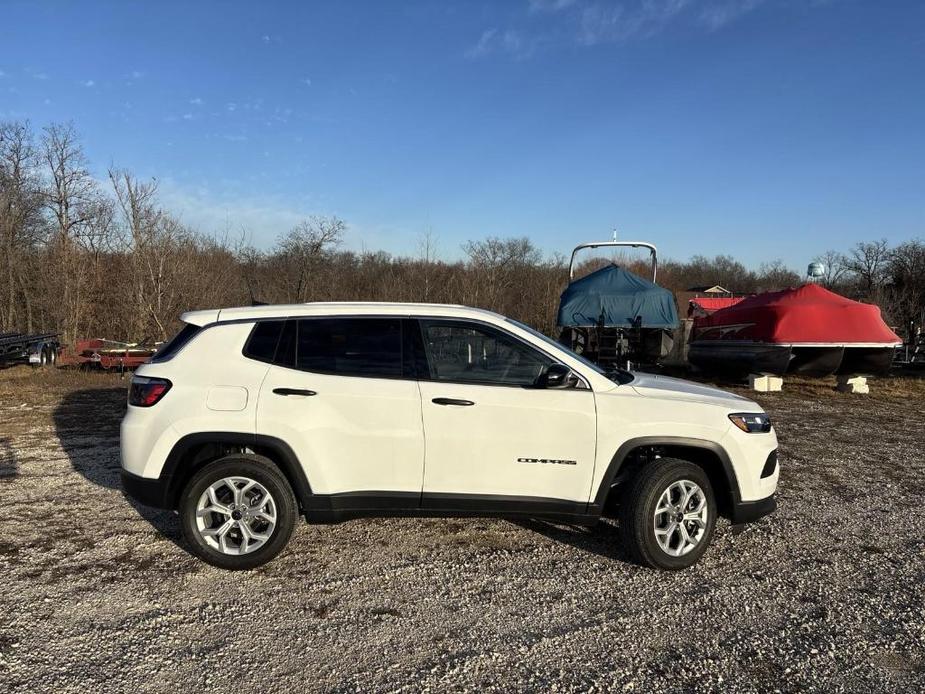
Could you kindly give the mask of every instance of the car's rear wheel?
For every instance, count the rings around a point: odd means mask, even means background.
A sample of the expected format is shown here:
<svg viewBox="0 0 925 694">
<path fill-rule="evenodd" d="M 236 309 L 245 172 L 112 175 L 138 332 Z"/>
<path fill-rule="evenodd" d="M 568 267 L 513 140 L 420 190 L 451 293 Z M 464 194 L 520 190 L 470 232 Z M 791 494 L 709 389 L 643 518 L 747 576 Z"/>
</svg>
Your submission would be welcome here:
<svg viewBox="0 0 925 694">
<path fill-rule="evenodd" d="M 209 464 L 193 476 L 180 495 L 178 508 L 184 535 L 193 553 L 214 566 L 233 570 L 250 569 L 270 561 L 285 547 L 293 530 L 298 511 L 294 494 L 286 479 L 270 460 L 256 456 L 240 454 L 225 457 Z"/>
<path fill-rule="evenodd" d="M 714 494 L 708 478 L 702 469 L 690 462 L 668 458 L 660 458 L 642 468 L 624 491 L 621 501 L 619 517 L 622 538 L 629 553 L 639 563 L 660 569 L 675 570 L 686 568 L 697 562 L 706 550 L 712 539 L 717 512 Z"/>
</svg>

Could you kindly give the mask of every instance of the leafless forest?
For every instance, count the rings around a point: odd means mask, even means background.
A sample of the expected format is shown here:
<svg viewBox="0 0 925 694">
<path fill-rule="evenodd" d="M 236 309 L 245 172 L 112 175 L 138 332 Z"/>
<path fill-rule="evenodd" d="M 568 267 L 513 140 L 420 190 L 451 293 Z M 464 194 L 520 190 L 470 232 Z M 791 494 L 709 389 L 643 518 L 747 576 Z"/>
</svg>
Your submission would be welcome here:
<svg viewBox="0 0 925 694">
<path fill-rule="evenodd" d="M 418 255 L 398 258 L 383 252 L 353 252 L 341 249 L 348 223 L 335 217 L 310 217 L 291 229 L 282 229 L 271 248 L 256 248 L 247 242 L 247 230 L 221 238 L 187 226 L 159 202 L 157 181 L 140 179 L 128 169 L 110 168 L 103 176 L 92 173 L 77 131 L 72 124 L 53 124 L 38 130 L 26 122 L 0 122 L 0 330 L 58 330 L 66 343 L 80 337 L 103 337 L 136 341 L 164 339 L 175 329 L 179 313 L 189 309 L 263 302 L 299 302 L 319 300 L 382 300 L 462 303 L 497 310 L 553 333 L 558 296 L 567 282 L 567 258 L 560 254 L 547 256 L 526 237 L 476 238 L 463 245 L 463 260 L 448 263 L 435 256 L 433 236 L 421 235 Z M 828 252 L 819 258 L 829 270 L 825 283 L 845 295 L 879 303 L 888 321 L 903 332 L 922 322 L 925 309 L 925 241 L 915 240 L 896 245 L 880 240 Z M 773 259 L 754 271 L 728 255 L 661 262 L 659 283 L 679 293 L 695 285 L 720 284 L 740 293 L 795 286 L 802 276 Z"/>
</svg>

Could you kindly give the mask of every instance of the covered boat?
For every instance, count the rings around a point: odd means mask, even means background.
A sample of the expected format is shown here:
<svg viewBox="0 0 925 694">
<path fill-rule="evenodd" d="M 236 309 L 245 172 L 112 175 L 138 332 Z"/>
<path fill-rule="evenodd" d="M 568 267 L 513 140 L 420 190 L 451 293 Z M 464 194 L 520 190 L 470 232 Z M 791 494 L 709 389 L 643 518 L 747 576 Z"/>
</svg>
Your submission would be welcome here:
<svg viewBox="0 0 925 694">
<path fill-rule="evenodd" d="M 561 295 L 556 324 L 562 329 L 560 341 L 584 356 L 605 366 L 628 360 L 652 363 L 667 355 L 673 343 L 673 331 L 679 324 L 675 301 L 672 293 L 654 283 L 657 263 L 655 246 L 642 242 L 619 242 L 611 241 L 580 245 L 573 253 L 569 277 L 574 277 L 574 254 L 583 248 L 596 248 L 604 246 L 642 246 L 649 249 L 652 257 L 653 281 L 649 281 L 615 264 L 608 265 L 570 283 Z"/>
<path fill-rule="evenodd" d="M 890 367 L 895 349 L 902 341 L 884 322 L 878 306 L 852 301 L 812 283 L 795 288 L 760 294 L 745 299 L 736 304 L 695 320 L 688 358 L 691 363 L 707 371 L 737 376 L 758 373 L 779 375 L 794 373 L 812 376 L 878 374 L 886 372 Z"/>
<path fill-rule="evenodd" d="M 595 271 L 569 284 L 561 296 L 558 313 L 557 324 L 562 327 L 595 327 L 601 320 L 606 326 L 620 328 L 641 328 L 672 329 L 678 326 L 678 317 L 674 299 L 671 292 L 621 267 L 612 264 Z"/>
<path fill-rule="evenodd" d="M 702 317 L 713 313 L 717 311 L 734 305 L 742 301 L 746 297 L 721 296 L 723 297 L 697 297 L 689 300 L 687 316 L 691 318 Z"/>
</svg>

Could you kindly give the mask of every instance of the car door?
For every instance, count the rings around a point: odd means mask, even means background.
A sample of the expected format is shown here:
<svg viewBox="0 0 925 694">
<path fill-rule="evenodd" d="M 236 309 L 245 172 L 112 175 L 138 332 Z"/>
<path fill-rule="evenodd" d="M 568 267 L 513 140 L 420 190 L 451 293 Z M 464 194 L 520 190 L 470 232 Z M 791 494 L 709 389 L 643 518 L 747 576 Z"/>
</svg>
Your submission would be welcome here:
<svg viewBox="0 0 925 694">
<path fill-rule="evenodd" d="M 403 377 L 401 317 L 311 317 L 286 321 L 273 362 L 262 385 L 257 410 L 257 433 L 278 437 L 291 447 L 302 465 L 314 494 L 335 495 L 348 493 L 355 497 L 353 507 L 376 508 L 383 499 L 405 497 L 410 506 L 417 507 L 422 486 L 424 446 L 420 393 L 415 379 Z"/>
<path fill-rule="evenodd" d="M 425 437 L 424 506 L 460 505 L 487 510 L 528 510 L 531 503 L 548 506 L 548 502 L 564 501 L 575 512 L 587 502 L 593 473 L 596 442 L 596 420 L 594 394 L 586 386 L 570 389 L 547 389 L 537 386 L 538 378 L 555 359 L 509 332 L 475 320 L 420 320 L 420 324 L 427 371 L 420 383 Z"/>
</svg>

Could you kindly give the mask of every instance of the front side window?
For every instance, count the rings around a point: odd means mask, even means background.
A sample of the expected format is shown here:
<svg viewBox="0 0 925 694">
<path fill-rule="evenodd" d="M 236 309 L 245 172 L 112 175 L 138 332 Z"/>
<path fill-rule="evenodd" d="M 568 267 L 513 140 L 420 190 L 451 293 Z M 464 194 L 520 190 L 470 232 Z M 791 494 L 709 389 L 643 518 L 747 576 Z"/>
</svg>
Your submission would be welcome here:
<svg viewBox="0 0 925 694">
<path fill-rule="evenodd" d="M 422 329 L 431 380 L 441 381 L 483 383 L 499 385 L 534 386 L 543 372 L 553 361 L 548 357 L 500 330 L 465 322 L 442 321 L 421 321 Z"/>
<path fill-rule="evenodd" d="M 336 375 L 396 378 L 402 376 L 402 343 L 401 318 L 322 318 L 302 319 L 298 321 L 295 355 L 295 367 L 302 370 Z M 287 335 L 285 330 L 280 343 L 285 342 Z M 285 350 L 285 346 L 281 343 L 280 350 Z M 281 357 L 278 350 L 277 361 Z"/>
<path fill-rule="evenodd" d="M 579 361 L 592 370 L 620 384 L 626 384 L 634 380 L 635 378 L 631 372 L 615 367 L 608 372 L 582 355 L 578 354 L 568 347 L 556 341 L 535 329 L 519 321 L 510 318 L 506 318 L 507 321 L 515 325 L 528 332 L 537 338 L 545 342 L 553 349 L 567 352 L 569 356 Z"/>
</svg>

